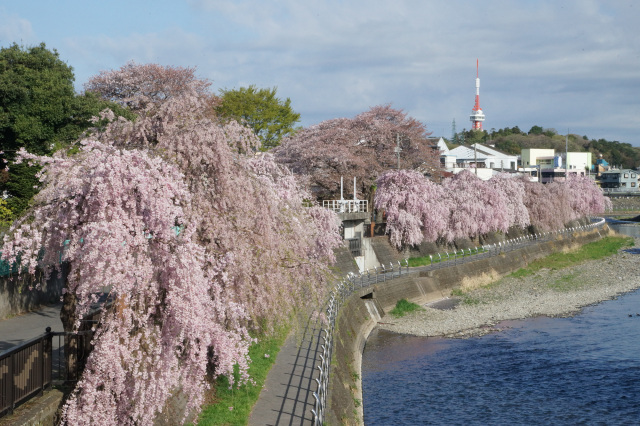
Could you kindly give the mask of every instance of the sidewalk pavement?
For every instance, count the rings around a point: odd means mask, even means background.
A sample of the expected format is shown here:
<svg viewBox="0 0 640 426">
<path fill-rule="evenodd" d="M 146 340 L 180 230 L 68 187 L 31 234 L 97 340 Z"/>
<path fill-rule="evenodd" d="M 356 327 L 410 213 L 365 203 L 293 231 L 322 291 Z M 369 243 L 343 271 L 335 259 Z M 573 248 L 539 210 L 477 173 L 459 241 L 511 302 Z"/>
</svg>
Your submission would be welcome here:
<svg viewBox="0 0 640 426">
<path fill-rule="evenodd" d="M 46 327 L 51 327 L 52 331 L 63 332 L 63 326 L 60 317 L 61 303 L 54 305 L 46 306 L 39 310 L 23 314 L 4 320 L 0 320 L 0 353 L 23 342 L 37 337 L 45 333 Z"/>
<path fill-rule="evenodd" d="M 322 353 L 319 336 L 322 325 L 320 321 L 310 319 L 304 329 L 290 335 L 281 349 L 268 375 L 258 400 L 252 411 L 248 424 L 252 426 L 296 425 L 313 425 L 313 414 L 311 410 L 315 408 L 315 399 L 312 394 L 317 391 L 317 383 L 314 379 L 320 376 L 317 366 L 321 364 L 320 354 Z"/>
</svg>

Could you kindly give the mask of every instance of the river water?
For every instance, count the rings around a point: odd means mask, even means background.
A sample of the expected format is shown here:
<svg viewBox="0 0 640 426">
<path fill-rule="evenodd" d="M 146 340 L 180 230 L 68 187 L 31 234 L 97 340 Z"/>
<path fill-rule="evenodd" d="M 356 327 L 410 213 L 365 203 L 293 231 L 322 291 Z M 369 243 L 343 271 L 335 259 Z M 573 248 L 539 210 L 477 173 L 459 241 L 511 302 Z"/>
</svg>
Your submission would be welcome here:
<svg viewBox="0 0 640 426">
<path fill-rule="evenodd" d="M 585 308 L 580 314 L 569 318 L 538 318 L 501 323 L 502 332 L 469 339 L 450 339 L 415 337 L 374 330 L 367 342 L 362 363 L 365 425 L 577 425 L 640 425 L 640 289 L 613 300 Z M 640 233 L 637 224 L 630 233 Z"/>
</svg>

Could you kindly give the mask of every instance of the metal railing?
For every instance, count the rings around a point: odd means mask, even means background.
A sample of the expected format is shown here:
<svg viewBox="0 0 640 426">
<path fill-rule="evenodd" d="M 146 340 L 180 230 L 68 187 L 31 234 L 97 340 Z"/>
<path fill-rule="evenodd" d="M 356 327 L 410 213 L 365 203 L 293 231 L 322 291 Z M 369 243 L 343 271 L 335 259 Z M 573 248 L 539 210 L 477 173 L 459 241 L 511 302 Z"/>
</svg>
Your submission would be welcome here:
<svg viewBox="0 0 640 426">
<path fill-rule="evenodd" d="M 368 200 L 323 200 L 323 207 L 338 213 L 368 212 Z"/>
<path fill-rule="evenodd" d="M 603 187 L 604 188 L 601 188 L 603 193 L 608 195 L 609 194 L 639 194 L 640 192 L 640 188 L 636 187 L 611 187 L 607 188 Z"/>
<path fill-rule="evenodd" d="M 631 212 L 640 211 L 640 205 L 629 205 L 619 204 L 613 206 L 612 211 L 627 211 Z"/>
<path fill-rule="evenodd" d="M 0 354 L 0 415 L 7 413 L 12 413 L 15 406 L 37 395 L 41 395 L 45 389 L 51 386 L 51 376 L 52 342 L 51 333 L 46 333 L 41 336 Z"/>
<path fill-rule="evenodd" d="M 322 351 L 320 364 L 316 366 L 318 377 L 314 379 L 317 384 L 317 389 L 313 394 L 315 402 L 312 412 L 315 426 L 324 424 L 330 373 L 331 358 L 333 351 L 333 337 L 335 329 L 335 324 L 341 305 L 353 292 L 377 283 L 393 280 L 407 274 L 444 268 L 493 256 L 543 242 L 549 241 L 563 235 L 571 235 L 576 232 L 581 232 L 603 227 L 605 223 L 605 218 L 592 218 L 592 223 L 587 225 L 568 228 L 557 231 L 529 235 L 490 245 L 486 245 L 472 249 L 441 253 L 430 256 L 430 264 L 418 267 L 409 268 L 408 259 L 404 259 L 404 265 L 399 260 L 395 265 L 391 263 L 387 266 L 383 265 L 357 274 L 349 273 L 343 280 L 338 283 L 330 293 L 323 310 L 326 314 L 326 327 L 321 329 L 318 336 L 322 341 L 321 347 Z"/>
<path fill-rule="evenodd" d="M 90 342 L 92 335 L 92 331 L 81 331 L 76 333 L 58 332 L 52 332 L 50 327 L 47 327 L 44 334 L 0 353 L 0 417 L 12 413 L 17 406 L 37 396 L 41 396 L 45 390 L 50 389 L 53 384 L 77 381 L 91 348 Z M 69 365 L 72 365 L 74 371 L 70 371 Z"/>
</svg>

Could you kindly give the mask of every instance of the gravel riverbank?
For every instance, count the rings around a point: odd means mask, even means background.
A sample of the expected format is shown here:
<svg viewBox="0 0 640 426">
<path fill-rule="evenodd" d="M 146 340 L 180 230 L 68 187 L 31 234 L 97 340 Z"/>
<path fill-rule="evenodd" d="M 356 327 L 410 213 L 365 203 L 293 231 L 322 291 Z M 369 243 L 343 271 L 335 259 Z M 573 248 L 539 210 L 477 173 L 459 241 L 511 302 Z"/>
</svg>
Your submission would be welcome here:
<svg viewBox="0 0 640 426">
<path fill-rule="evenodd" d="M 498 330 L 502 321 L 541 316 L 568 316 L 579 312 L 581 308 L 606 300 L 612 299 L 621 294 L 640 288 L 640 239 L 636 238 L 635 247 L 629 251 L 622 250 L 617 254 L 600 260 L 590 261 L 564 269 L 556 270 L 543 269 L 532 275 L 522 278 L 506 277 L 489 286 L 464 292 L 462 296 L 453 296 L 449 299 L 426 305 L 423 309 L 398 319 L 388 315 L 379 323 L 379 328 L 399 333 L 421 336 L 439 336 L 461 338 L 482 335 Z"/>
</svg>

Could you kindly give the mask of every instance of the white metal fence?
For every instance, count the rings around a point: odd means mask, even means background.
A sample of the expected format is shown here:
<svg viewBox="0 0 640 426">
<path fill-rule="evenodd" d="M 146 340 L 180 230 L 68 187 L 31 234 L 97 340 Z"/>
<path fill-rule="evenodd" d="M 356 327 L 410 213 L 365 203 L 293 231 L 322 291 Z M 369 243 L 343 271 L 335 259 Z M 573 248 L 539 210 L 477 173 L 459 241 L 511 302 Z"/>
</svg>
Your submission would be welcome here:
<svg viewBox="0 0 640 426">
<path fill-rule="evenodd" d="M 368 212 L 368 200 L 323 200 L 323 207 L 338 213 Z"/>
</svg>

